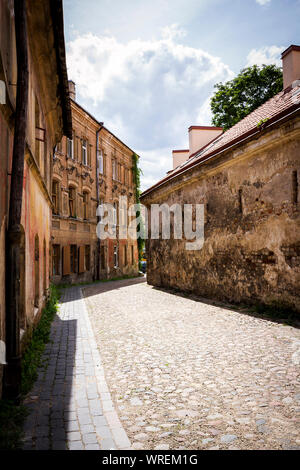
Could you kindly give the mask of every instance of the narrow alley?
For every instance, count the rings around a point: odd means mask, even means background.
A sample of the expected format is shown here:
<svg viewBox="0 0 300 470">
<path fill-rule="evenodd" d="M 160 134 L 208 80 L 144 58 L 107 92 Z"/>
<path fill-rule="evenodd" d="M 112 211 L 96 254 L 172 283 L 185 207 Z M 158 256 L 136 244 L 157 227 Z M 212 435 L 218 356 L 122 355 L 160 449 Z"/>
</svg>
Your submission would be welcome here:
<svg viewBox="0 0 300 470">
<path fill-rule="evenodd" d="M 81 288 L 75 287 L 64 290 L 61 307 L 52 327 L 51 342 L 47 345 L 38 379 L 26 402 L 31 411 L 25 426 L 24 448 L 47 449 L 247 449 L 300 449 L 297 415 L 300 409 L 299 368 L 300 330 L 294 327 L 255 317 L 238 310 L 225 308 L 154 288 L 146 284 L 144 278 L 128 280 L 100 283 Z"/>
</svg>

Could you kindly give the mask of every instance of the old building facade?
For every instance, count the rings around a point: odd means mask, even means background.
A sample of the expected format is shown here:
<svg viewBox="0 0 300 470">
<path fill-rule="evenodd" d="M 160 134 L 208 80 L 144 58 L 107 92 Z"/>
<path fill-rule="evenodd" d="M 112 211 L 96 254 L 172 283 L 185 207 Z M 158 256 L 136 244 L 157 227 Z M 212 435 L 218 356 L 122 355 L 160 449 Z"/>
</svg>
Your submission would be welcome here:
<svg viewBox="0 0 300 470">
<path fill-rule="evenodd" d="M 299 100 L 300 46 L 291 46 L 283 55 L 284 90 L 223 134 L 220 129 L 212 128 L 213 139 L 207 138 L 208 127 L 192 127 L 189 132 L 197 132 L 201 146 L 195 151 L 182 150 L 173 154 L 175 165 L 165 178 L 142 194 L 141 200 L 149 209 L 152 204 L 204 204 L 204 244 L 201 250 L 186 251 L 186 239 L 155 240 L 149 239 L 147 243 L 148 260 L 147 279 L 151 285 L 169 287 L 192 292 L 203 297 L 224 301 L 254 304 L 282 304 L 300 312 L 300 223 L 299 200 L 300 158 L 300 105 Z"/>
<path fill-rule="evenodd" d="M 72 140 L 66 137 L 57 145 L 53 164 L 52 187 L 52 200 L 53 204 L 51 240 L 52 250 L 52 280 L 56 283 L 64 282 L 66 283 L 91 281 L 97 278 L 96 271 L 96 255 L 97 243 L 96 226 L 97 222 L 96 213 L 97 204 L 96 183 L 96 134 L 100 124 L 72 100 L 71 104 L 72 116 Z M 71 81 L 70 86 L 76 87 Z"/>
<path fill-rule="evenodd" d="M 65 58 L 62 3 L 46 1 L 42 5 L 35 1 L 29 2 L 20 2 L 17 18 L 12 1 L 0 0 L 0 77 L 5 93 L 0 105 L 0 150 L 1 154 L 0 173 L 1 182 L 0 213 L 0 251 L 1 255 L 0 274 L 0 339 L 6 346 L 6 356 L 7 362 L 5 380 L 7 390 L 17 389 L 20 376 L 20 358 L 23 341 L 39 319 L 48 294 L 51 257 L 50 244 L 52 203 L 51 192 L 53 147 L 61 140 L 63 133 L 68 134 L 71 129 L 71 119 Z M 20 220 L 17 225 L 12 226 L 9 214 L 17 191 L 21 188 Z M 24 142 L 23 153 L 18 155 L 16 149 L 22 139 L 19 135 L 17 125 L 18 107 L 24 109 Z M 16 155 L 21 157 L 21 164 L 17 169 L 13 162 Z M 0 364 L 0 385 L 2 381 L 3 368 Z M 9 253 L 14 253 L 13 263 Z"/>
<path fill-rule="evenodd" d="M 134 203 L 135 199 L 134 182 L 132 172 L 132 159 L 133 151 L 92 116 L 75 101 L 76 95 L 74 82 L 69 81 L 70 88 L 73 128 L 73 139 L 63 138 L 61 143 L 57 146 L 53 163 L 52 194 L 53 207 L 52 220 L 52 280 L 56 283 L 88 282 L 99 279 L 103 279 L 125 275 L 135 275 L 138 271 L 138 254 L 136 241 L 131 241 L 118 237 L 114 239 L 100 240 L 97 235 L 96 228 L 99 221 L 97 214 L 97 207 L 101 204 L 108 203 L 114 206 L 116 213 L 116 224 L 118 228 L 119 196 L 127 196 L 130 203 Z"/>
</svg>

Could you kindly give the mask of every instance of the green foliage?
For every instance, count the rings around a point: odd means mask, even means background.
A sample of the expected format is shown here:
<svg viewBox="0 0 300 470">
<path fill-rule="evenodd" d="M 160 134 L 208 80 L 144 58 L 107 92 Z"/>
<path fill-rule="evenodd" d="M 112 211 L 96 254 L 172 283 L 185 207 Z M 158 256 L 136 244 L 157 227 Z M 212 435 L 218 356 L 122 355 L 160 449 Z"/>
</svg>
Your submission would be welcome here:
<svg viewBox="0 0 300 470">
<path fill-rule="evenodd" d="M 257 128 L 259 128 L 263 126 L 269 119 L 270 118 L 265 118 L 267 119 L 261 119 L 257 124 Z"/>
<path fill-rule="evenodd" d="M 49 339 L 51 324 L 58 307 L 59 291 L 57 287 L 51 285 L 50 292 L 50 296 L 45 308 L 43 310 L 39 324 L 33 332 L 31 340 L 27 347 L 22 359 L 21 396 L 22 400 L 32 387 L 37 377 L 37 369 L 41 363 L 41 358 L 45 345 Z M 27 415 L 27 409 L 23 404 L 17 405 L 12 401 L 8 400 L 0 400 L 0 450 L 15 450 L 21 447 L 22 430 L 25 419 Z"/>
<path fill-rule="evenodd" d="M 211 100 L 211 109 L 213 117 L 212 122 L 214 126 L 223 127 L 225 131 L 234 125 L 269 99 L 282 90 L 283 86 L 282 69 L 274 65 L 266 65 L 260 66 L 254 65 L 254 66 L 243 69 L 234 79 L 225 83 L 219 83 L 214 86 L 217 90 Z"/>
<path fill-rule="evenodd" d="M 140 177 L 142 173 L 142 171 L 139 167 L 138 162 L 139 164 L 139 157 L 137 154 L 133 153 L 132 158 L 133 167 L 132 165 L 133 176 L 135 189 L 135 196 L 136 204 L 140 205 L 140 196 L 141 192 L 140 187 Z M 144 226 L 142 225 L 143 226 L 138 226 L 138 230 L 140 231 L 141 235 L 139 236 L 137 241 L 138 245 L 139 261 L 139 269 L 141 269 L 140 263 L 142 256 L 144 248 Z M 138 217 L 140 213 L 138 211 L 137 213 L 137 217 Z"/>
<path fill-rule="evenodd" d="M 28 413 L 24 405 L 15 405 L 14 402 L 7 400 L 0 400 L 0 450 L 16 450 L 20 448 L 20 442 L 22 435 L 22 429 L 24 421 Z"/>
</svg>

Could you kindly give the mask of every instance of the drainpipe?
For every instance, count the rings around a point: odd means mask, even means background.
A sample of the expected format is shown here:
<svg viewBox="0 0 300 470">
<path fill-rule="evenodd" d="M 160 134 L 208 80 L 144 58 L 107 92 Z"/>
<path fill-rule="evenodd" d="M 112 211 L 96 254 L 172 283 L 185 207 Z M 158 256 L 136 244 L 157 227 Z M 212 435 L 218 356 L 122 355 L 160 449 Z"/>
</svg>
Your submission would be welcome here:
<svg viewBox="0 0 300 470">
<path fill-rule="evenodd" d="M 96 132 L 96 190 L 97 206 L 97 210 L 98 208 L 100 203 L 99 184 L 99 175 L 100 173 L 98 156 L 99 150 L 99 135 L 104 126 L 104 122 L 100 123 L 100 127 Z M 96 275 L 98 281 L 100 278 L 100 250 L 101 242 L 99 237 L 97 235 L 97 243 L 96 264 Z M 97 215 L 97 226 L 101 219 L 100 215 Z"/>
<path fill-rule="evenodd" d="M 4 383 L 4 396 L 8 398 L 18 400 L 20 394 L 21 372 L 20 337 L 19 315 L 20 303 L 20 247 L 22 236 L 21 219 L 23 192 L 23 180 L 28 101 L 28 54 L 26 6 L 26 0 L 14 0 L 17 65 L 17 89 L 15 119 L 13 151 L 12 162 L 10 196 L 9 218 L 7 234 L 6 267 L 6 361 Z"/>
</svg>

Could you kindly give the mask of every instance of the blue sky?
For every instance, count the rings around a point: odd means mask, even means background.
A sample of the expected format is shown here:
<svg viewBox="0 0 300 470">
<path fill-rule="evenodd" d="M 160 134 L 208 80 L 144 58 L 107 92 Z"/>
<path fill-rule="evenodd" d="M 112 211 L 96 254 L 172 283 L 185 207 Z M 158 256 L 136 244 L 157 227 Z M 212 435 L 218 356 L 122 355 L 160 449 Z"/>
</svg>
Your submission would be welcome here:
<svg viewBox="0 0 300 470">
<path fill-rule="evenodd" d="M 64 0 L 65 30 L 69 79 L 75 80 L 77 87 L 77 101 L 85 107 L 127 144 L 140 155 L 143 172 L 142 184 L 144 190 L 162 177 L 172 166 L 171 149 L 188 148 L 188 126 L 193 125 L 209 125 L 211 117 L 209 103 L 215 83 L 231 79 L 246 65 L 269 63 L 280 63 L 280 52 L 291 44 L 299 44 L 300 0 L 97 0 Z"/>
</svg>

